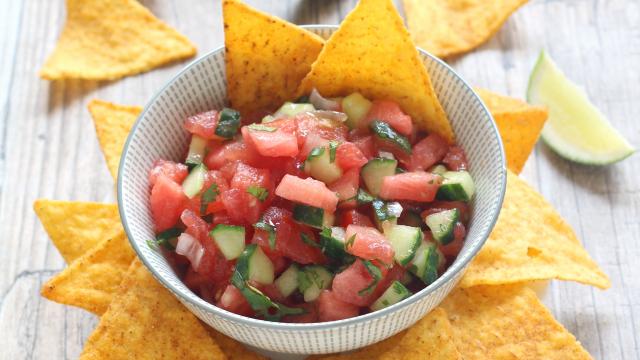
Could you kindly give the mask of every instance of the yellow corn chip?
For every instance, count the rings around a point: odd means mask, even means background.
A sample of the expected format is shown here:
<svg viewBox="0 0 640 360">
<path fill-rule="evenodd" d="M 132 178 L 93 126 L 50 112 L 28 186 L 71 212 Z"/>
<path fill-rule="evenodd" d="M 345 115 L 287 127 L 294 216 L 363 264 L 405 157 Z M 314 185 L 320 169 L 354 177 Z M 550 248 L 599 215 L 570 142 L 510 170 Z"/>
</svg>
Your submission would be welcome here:
<svg viewBox="0 0 640 360">
<path fill-rule="evenodd" d="M 172 294 L 159 284 L 137 258 L 132 263 L 111 305 L 101 318 L 100 323 L 88 339 L 81 355 L 82 359 L 226 359 L 220 348 L 208 335 L 205 329 L 194 315 L 185 308 Z"/>
<path fill-rule="evenodd" d="M 203 325 L 206 329 L 213 340 L 219 345 L 223 352 L 229 360 L 267 360 L 267 358 L 251 351 L 248 349 L 241 343 L 219 332 L 205 324 Z"/>
<path fill-rule="evenodd" d="M 121 156 L 124 145 L 131 129 L 142 109 L 136 106 L 125 106 L 95 99 L 89 103 L 88 107 L 95 125 L 97 136 L 110 172 L 114 180 L 116 180 Z"/>
<path fill-rule="evenodd" d="M 523 101 L 517 99 L 504 96 L 482 89 L 475 88 L 475 90 L 485 103 L 492 114 L 498 127 L 504 146 L 506 155 L 507 167 L 517 174 L 520 173 L 535 145 L 548 116 L 548 110 L 544 107 L 530 105 Z"/>
<path fill-rule="evenodd" d="M 420 47 L 439 57 L 446 57 L 467 52 L 479 46 L 491 38 L 514 11 L 527 2 L 526 0 L 403 0 L 404 7 L 408 25 L 414 41 Z"/>
<path fill-rule="evenodd" d="M 300 82 L 309 71 L 313 62 L 322 48 L 324 42 L 322 38 L 290 23 L 270 15 L 258 11 L 236 0 L 224 0 L 223 5 L 224 26 L 225 30 L 227 93 L 231 106 L 245 114 L 260 110 L 274 110 L 284 102 L 295 97 L 297 88 Z"/>
<path fill-rule="evenodd" d="M 115 236 L 123 231 L 120 220 L 117 205 L 100 203 L 63 201 L 40 199 L 34 203 L 34 209 L 42 224 L 52 241 L 67 263 L 70 263 L 97 245 L 103 240 Z"/>
<path fill-rule="evenodd" d="M 98 80 L 114 80 L 122 77 L 147 71 L 167 63 L 192 57 L 196 52 L 194 45 L 185 37 L 155 17 L 136 0 L 66 0 L 67 20 L 56 47 L 41 69 L 40 76 L 45 79 L 54 80 L 72 78 Z"/>
<path fill-rule="evenodd" d="M 356 91 L 371 99 L 389 99 L 397 102 L 412 118 L 415 124 L 426 131 L 437 133 L 450 142 L 454 142 L 454 135 L 443 109 L 437 98 L 428 74 L 411 39 L 399 15 L 390 0 L 361 0 L 353 11 L 347 16 L 338 29 L 331 37 L 312 66 L 311 71 L 302 82 L 298 94 L 308 93 L 315 87 L 324 96 L 343 96 Z"/>
<path fill-rule="evenodd" d="M 67 305 L 77 306 L 99 315 L 105 312 L 123 278 L 126 271 L 135 255 L 123 231 L 114 237 L 105 240 L 97 246 L 71 263 L 68 267 L 44 284 L 41 290 L 41 295 L 50 300 Z"/>
<path fill-rule="evenodd" d="M 533 291 L 526 287 L 516 286 L 483 286 L 466 289 L 455 289 L 441 304 L 449 316 L 458 349 L 465 360 L 504 359 L 527 359 L 564 360 L 591 359 L 590 355 L 584 350 L 574 336 L 555 320 L 552 315 L 538 299 Z"/>
<path fill-rule="evenodd" d="M 463 359 L 457 349 L 451 325 L 444 310 L 437 308 L 424 318 L 408 329 L 383 341 L 351 353 L 336 355 L 313 357 L 316 359 L 333 360 L 346 359 L 395 360 L 426 359 L 437 360 Z"/>
<path fill-rule="evenodd" d="M 476 257 L 471 263 L 460 284 L 461 288 L 479 285 L 499 285 L 538 280 L 556 279 L 574 281 L 605 289 L 610 287 L 610 281 L 582 246 L 571 228 L 544 198 L 516 175 L 509 171 L 507 179 L 507 188 L 503 206 L 496 224 L 486 243 Z"/>
</svg>

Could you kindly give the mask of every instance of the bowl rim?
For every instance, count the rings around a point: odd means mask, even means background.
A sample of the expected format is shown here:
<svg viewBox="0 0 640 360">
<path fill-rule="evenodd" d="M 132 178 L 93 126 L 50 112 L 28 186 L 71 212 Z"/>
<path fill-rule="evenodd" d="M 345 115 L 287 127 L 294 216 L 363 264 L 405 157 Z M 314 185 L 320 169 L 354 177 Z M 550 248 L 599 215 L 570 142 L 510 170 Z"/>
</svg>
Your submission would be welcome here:
<svg viewBox="0 0 640 360">
<path fill-rule="evenodd" d="M 463 271 L 484 245 L 496 223 L 505 197 L 507 176 L 506 169 L 506 159 L 503 143 L 493 116 L 480 97 L 464 79 L 445 62 L 420 47 L 416 47 L 419 53 L 427 56 L 445 69 L 468 88 L 472 96 L 476 98 L 490 121 L 491 128 L 498 141 L 501 163 L 499 198 L 498 205 L 491 215 L 491 222 L 485 233 L 475 247 L 462 257 L 458 257 L 445 272 L 432 283 L 406 299 L 383 309 L 347 319 L 327 322 L 305 323 L 288 323 L 267 321 L 236 314 L 218 307 L 193 294 L 198 299 L 193 299 L 173 285 L 160 274 L 143 254 L 137 243 L 133 239 L 124 209 L 122 196 L 123 174 L 124 163 L 128 153 L 130 143 L 141 121 L 146 115 L 150 108 L 164 92 L 193 67 L 207 59 L 211 56 L 225 49 L 224 44 L 204 54 L 186 65 L 153 95 L 137 118 L 128 135 L 122 153 L 118 169 L 117 188 L 117 201 L 119 215 L 127 237 L 137 256 L 145 266 L 160 283 L 183 302 L 185 301 L 204 312 L 218 316 L 227 321 L 261 329 L 281 331 L 308 331 L 326 330 L 331 328 L 352 326 L 388 316 L 397 311 L 423 299 L 454 278 L 459 272 Z M 308 30 L 336 30 L 338 25 L 317 24 L 297 25 Z"/>
</svg>

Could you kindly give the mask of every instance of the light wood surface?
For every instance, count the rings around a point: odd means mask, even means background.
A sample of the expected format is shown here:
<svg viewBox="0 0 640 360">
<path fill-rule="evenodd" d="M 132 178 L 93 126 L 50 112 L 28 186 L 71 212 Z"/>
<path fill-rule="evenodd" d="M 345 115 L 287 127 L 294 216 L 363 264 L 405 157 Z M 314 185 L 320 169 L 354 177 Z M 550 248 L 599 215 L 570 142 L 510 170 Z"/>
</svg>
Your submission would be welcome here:
<svg viewBox="0 0 640 360">
<path fill-rule="evenodd" d="M 37 78 L 37 71 L 54 45 L 64 19 L 63 0 L 0 0 L 0 237 L 0 359 L 72 359 L 78 357 L 84 341 L 97 323 L 97 319 L 84 311 L 46 301 L 38 295 L 43 282 L 64 267 L 63 260 L 51 243 L 32 210 L 32 202 L 39 197 L 68 200 L 114 201 L 112 180 L 107 171 L 86 107 L 88 100 L 95 98 L 126 104 L 143 105 L 183 64 L 178 64 L 115 82 L 70 81 L 51 83 Z M 601 168 L 579 166 L 563 160 L 539 143 L 523 173 L 524 177 L 545 195 L 574 228 L 590 253 L 610 276 L 614 286 L 605 292 L 573 283 L 552 282 L 545 300 L 559 321 L 573 333 L 596 359 L 640 359 L 640 155 L 636 155 L 617 165 Z M 513 96 L 524 97 L 529 72 L 540 49 L 546 49 L 571 78 L 582 84 L 595 103 L 636 147 L 640 147 L 640 2 L 619 0 L 533 0 L 515 14 L 492 40 L 473 53 L 449 61 L 472 84 Z M 200 55 L 223 44 L 220 0 L 144 0 L 144 4 L 155 14 L 184 33 L 198 45 Z M 354 5 L 355 0 L 252 0 L 251 4 L 299 24 L 320 23 L 337 24 Z"/>
</svg>

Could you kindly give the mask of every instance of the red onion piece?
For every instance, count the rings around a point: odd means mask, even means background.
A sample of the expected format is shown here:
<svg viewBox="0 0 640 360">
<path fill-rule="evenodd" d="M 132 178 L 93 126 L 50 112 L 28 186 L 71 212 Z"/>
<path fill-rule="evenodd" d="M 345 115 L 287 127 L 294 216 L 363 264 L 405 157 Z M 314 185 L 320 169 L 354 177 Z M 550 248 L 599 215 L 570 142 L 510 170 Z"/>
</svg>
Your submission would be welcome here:
<svg viewBox="0 0 640 360">
<path fill-rule="evenodd" d="M 200 244 L 196 238 L 192 236 L 187 233 L 182 233 L 178 238 L 175 252 L 186 257 L 187 257 L 195 271 L 198 271 L 198 269 L 204 254 L 204 247 Z"/>
</svg>

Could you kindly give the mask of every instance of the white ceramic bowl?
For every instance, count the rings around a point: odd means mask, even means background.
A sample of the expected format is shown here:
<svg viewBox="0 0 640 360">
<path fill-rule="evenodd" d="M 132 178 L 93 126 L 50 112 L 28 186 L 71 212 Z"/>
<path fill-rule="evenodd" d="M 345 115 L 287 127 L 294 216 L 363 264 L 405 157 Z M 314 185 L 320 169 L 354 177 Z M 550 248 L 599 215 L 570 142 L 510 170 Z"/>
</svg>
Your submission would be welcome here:
<svg viewBox="0 0 640 360">
<path fill-rule="evenodd" d="M 258 349 L 281 353 L 300 354 L 331 353 L 356 349 L 384 339 L 412 325 L 439 304 L 457 283 L 469 263 L 484 243 L 495 223 L 502 203 L 506 181 L 506 173 L 503 147 L 495 124 L 489 112 L 475 93 L 448 65 L 424 51 L 420 51 L 423 62 L 430 74 L 436 91 L 450 120 L 458 142 L 466 151 L 472 175 L 476 185 L 476 194 L 472 202 L 472 215 L 465 244 L 457 259 L 440 278 L 420 292 L 401 302 L 382 310 L 357 317 L 339 321 L 309 324 L 276 323 L 253 319 L 228 312 L 204 301 L 186 287 L 176 275 L 163 256 L 149 247 L 145 242 L 154 236 L 148 201 L 150 192 L 147 174 L 155 160 L 161 158 L 181 161 L 188 145 L 188 133 L 182 129 L 185 117 L 207 110 L 221 108 L 226 102 L 224 48 L 220 48 L 198 59 L 179 72 L 147 105 L 134 126 L 125 146 L 119 170 L 118 187 L 118 202 L 122 221 L 132 246 L 153 275 L 199 318 L 222 333 Z M 308 26 L 307 28 L 325 38 L 335 31 L 336 26 Z"/>
</svg>

